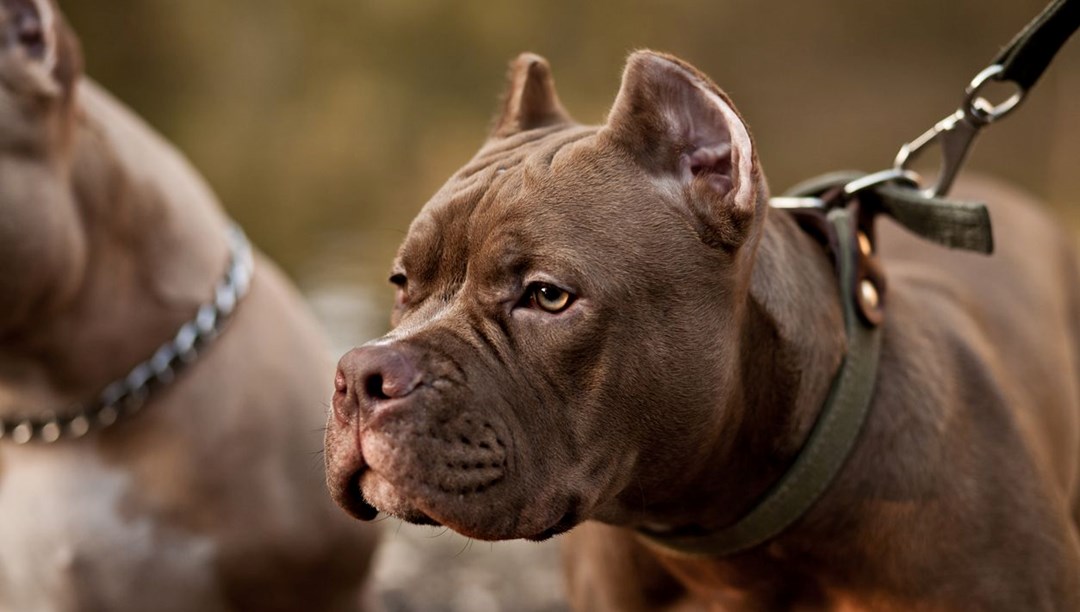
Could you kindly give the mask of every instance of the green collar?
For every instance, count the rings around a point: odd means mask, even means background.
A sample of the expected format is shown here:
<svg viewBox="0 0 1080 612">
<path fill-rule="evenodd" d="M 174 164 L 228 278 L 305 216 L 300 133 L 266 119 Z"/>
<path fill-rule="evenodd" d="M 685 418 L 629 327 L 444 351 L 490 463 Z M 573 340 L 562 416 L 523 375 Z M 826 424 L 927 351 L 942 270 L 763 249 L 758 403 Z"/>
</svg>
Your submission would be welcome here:
<svg viewBox="0 0 1080 612">
<path fill-rule="evenodd" d="M 749 513 L 732 525 L 710 533 L 690 535 L 639 530 L 640 537 L 655 546 L 686 555 L 718 557 L 741 552 L 773 539 L 806 513 L 838 474 L 855 444 L 866 417 L 874 392 L 881 347 L 881 328 L 886 287 L 884 273 L 873 249 L 874 217 L 884 213 L 912 233 L 947 247 L 988 254 L 994 250 L 989 214 L 983 204 L 942 199 L 915 189 L 914 182 L 903 173 L 889 171 L 875 175 L 840 173 L 823 176 L 793 188 L 786 197 L 772 199 L 772 207 L 788 209 L 805 229 L 824 243 L 833 254 L 838 277 L 848 349 L 812 431 L 790 468 Z"/>
<path fill-rule="evenodd" d="M 805 513 L 818 498 L 839 471 L 853 447 L 865 418 L 873 393 L 881 345 L 880 328 L 863 321 L 858 315 L 853 293 L 845 289 L 851 287 L 855 276 L 855 235 L 851 213 L 844 208 L 828 212 L 828 221 L 836 230 L 840 285 L 848 348 L 817 421 L 804 446 L 791 467 L 750 513 L 731 526 L 703 535 L 682 536 L 641 532 L 642 537 L 664 548 L 694 556 L 721 556 L 736 553 L 762 543 L 777 535 Z"/>
</svg>

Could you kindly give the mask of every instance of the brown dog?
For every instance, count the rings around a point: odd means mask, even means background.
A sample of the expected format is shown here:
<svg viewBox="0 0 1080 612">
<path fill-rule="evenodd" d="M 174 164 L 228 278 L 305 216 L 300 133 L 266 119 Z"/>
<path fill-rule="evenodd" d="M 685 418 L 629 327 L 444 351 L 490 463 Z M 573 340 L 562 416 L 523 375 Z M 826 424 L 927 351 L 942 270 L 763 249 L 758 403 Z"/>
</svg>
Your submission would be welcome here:
<svg viewBox="0 0 1080 612">
<path fill-rule="evenodd" d="M 581 610 L 713 609 L 718 610 L 1080 610 L 1080 542 L 1077 531 L 1080 454 L 1080 273 L 1068 239 L 1019 194 L 1001 187 L 973 194 L 992 202 L 999 243 L 994 257 L 947 252 L 886 226 L 880 245 L 890 285 L 876 393 L 856 446 L 843 469 L 808 513 L 770 542 L 730 556 L 686 556 L 642 537 L 640 533 L 710 533 L 739 520 L 789 467 L 813 426 L 846 350 L 834 268 L 824 250 L 783 211 L 769 210 L 767 189 L 749 131 L 727 98 L 700 72 L 673 57 L 642 51 L 631 56 L 609 120 L 599 128 L 576 125 L 559 105 L 545 61 L 525 54 L 514 63 L 505 107 L 487 144 L 425 205 L 402 246 L 390 280 L 399 287 L 393 332 L 342 357 L 326 443 L 328 475 L 335 499 L 355 517 L 370 518 L 380 509 L 417 523 L 439 523 L 480 539 L 542 539 L 573 528 L 565 549 L 571 601 Z"/>
<path fill-rule="evenodd" d="M 8 428 L 0 438 L 0 611 L 93 611 L 356 610 L 377 531 L 348 520 L 326 499 L 323 474 L 315 460 L 330 358 L 326 342 L 294 290 L 269 261 L 257 256 L 250 289 L 216 339 L 171 383 L 156 389 L 139 415 L 83 433 L 73 420 L 65 426 L 73 439 L 23 444 L 30 429 Z M 80 76 L 79 45 L 48 0 L 0 0 L 0 424 L 43 418 L 49 410 L 65 420 L 70 406 L 84 403 L 160 347 L 213 296 L 228 261 L 227 223 L 210 191 L 177 152 L 97 86 Z M 37 432 L 47 439 L 60 434 L 43 428 Z"/>
</svg>

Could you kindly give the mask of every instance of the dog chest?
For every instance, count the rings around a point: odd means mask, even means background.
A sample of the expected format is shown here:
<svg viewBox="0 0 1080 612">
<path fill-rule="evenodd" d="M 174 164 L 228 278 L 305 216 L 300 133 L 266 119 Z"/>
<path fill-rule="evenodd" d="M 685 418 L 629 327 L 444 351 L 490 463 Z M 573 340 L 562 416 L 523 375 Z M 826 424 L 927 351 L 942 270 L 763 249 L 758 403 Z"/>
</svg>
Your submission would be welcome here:
<svg viewBox="0 0 1080 612">
<path fill-rule="evenodd" d="M 0 484 L 0 545 L 0 612 L 45 612 L 75 610 L 160 610 L 183 609 L 222 610 L 213 572 L 216 547 L 208 538 L 183 532 L 151 514 L 126 510 L 123 502 L 134 484 L 133 475 L 102 462 L 88 446 L 65 449 L 49 448 L 5 449 Z"/>
</svg>

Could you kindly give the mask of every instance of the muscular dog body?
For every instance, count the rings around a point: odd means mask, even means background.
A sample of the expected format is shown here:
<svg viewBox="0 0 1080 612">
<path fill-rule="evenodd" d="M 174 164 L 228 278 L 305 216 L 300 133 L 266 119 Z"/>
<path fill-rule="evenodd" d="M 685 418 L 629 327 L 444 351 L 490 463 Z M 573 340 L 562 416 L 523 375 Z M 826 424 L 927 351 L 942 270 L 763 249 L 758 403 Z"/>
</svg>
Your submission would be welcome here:
<svg viewBox="0 0 1080 612">
<path fill-rule="evenodd" d="M 0 440 L 0 611 L 93 611 L 356 610 L 376 531 L 348 521 L 327 501 L 317 456 L 329 359 L 328 346 L 296 293 L 271 263 L 259 256 L 251 289 L 218 339 L 174 383 L 159 390 L 136 417 L 79 440 L 21 446 Z M 147 358 L 209 299 L 227 263 L 226 221 L 208 187 L 172 148 L 95 84 L 81 77 L 78 44 L 51 3 L 40 0 L 1 0 L 0 5 L 0 301 L 0 417 L 35 417 L 95 398 L 103 386 Z"/>
<path fill-rule="evenodd" d="M 883 224 L 880 250 L 889 280 L 882 354 L 870 415 L 842 472 L 808 514 L 769 543 L 731 557 L 691 558 L 642 539 L 638 531 L 709 532 L 739 520 L 788 468 L 813 426 L 846 349 L 837 285 L 827 253 L 784 212 L 769 211 L 767 189 L 749 133 L 728 99 L 704 75 L 675 58 L 642 51 L 630 57 L 618 97 L 604 126 L 574 125 L 558 102 L 545 61 L 526 54 L 513 65 L 506 105 L 489 142 L 421 211 L 401 248 L 392 279 L 399 287 L 393 332 L 342 357 L 326 443 L 329 482 L 337 502 L 360 519 L 384 510 L 415 522 L 443 524 L 474 538 L 543 538 L 575 528 L 564 540 L 571 599 L 580 610 L 714 609 L 719 610 L 957 610 L 1074 609 L 1080 606 L 1080 545 L 1076 528 L 1080 458 L 1080 273 L 1069 240 L 1020 195 L 1001 186 L 968 193 L 991 202 L 998 231 L 994 257 L 945 252 Z"/>
</svg>

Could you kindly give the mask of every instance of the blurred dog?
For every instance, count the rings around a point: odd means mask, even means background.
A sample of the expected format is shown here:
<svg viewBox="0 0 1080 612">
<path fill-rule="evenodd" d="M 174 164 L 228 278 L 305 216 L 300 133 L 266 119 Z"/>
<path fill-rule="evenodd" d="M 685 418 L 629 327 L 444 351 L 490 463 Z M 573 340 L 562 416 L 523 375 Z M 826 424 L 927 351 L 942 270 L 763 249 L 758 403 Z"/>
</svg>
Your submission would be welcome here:
<svg viewBox="0 0 1080 612">
<path fill-rule="evenodd" d="M 82 77 L 78 42 L 49 0 L 0 0 L 0 610 L 15 612 L 57 610 L 158 611 L 291 610 L 356 610 L 377 532 L 348 520 L 326 499 L 324 478 L 313 460 L 328 392 L 329 347 L 294 289 L 268 261 L 257 255 L 250 280 L 242 265 L 230 270 L 229 226 L 210 190 L 177 152 L 98 86 Z M 136 405 L 126 396 L 127 412 L 109 404 L 86 408 L 108 382 L 120 379 L 142 394 L 133 366 L 151 357 L 157 385 L 138 417 L 126 418 Z M 202 317 L 211 304 L 219 317 L 236 310 L 220 331 Z M 169 382 L 178 354 L 191 362 Z M 243 261 L 248 253 L 234 242 L 231 259 Z M 183 330 L 202 329 L 198 345 Z M 174 339 L 172 353 L 154 353 Z M 215 296 L 218 285 L 236 290 Z"/>
<path fill-rule="evenodd" d="M 778 537 L 735 554 L 687 553 L 664 542 L 705 538 L 740 520 L 790 467 L 815 423 L 847 349 L 836 274 L 827 251 L 784 211 L 770 210 L 768 192 L 749 130 L 727 97 L 701 72 L 671 56 L 642 51 L 630 57 L 618 96 L 604 126 L 574 124 L 560 105 L 546 61 L 525 54 L 513 66 L 504 110 L 482 150 L 439 191 L 415 219 L 395 261 L 392 279 L 399 289 L 393 331 L 342 357 L 326 440 L 328 477 L 335 500 L 356 517 L 371 518 L 379 509 L 418 523 L 443 524 L 476 539 L 543 539 L 568 530 L 566 555 L 571 600 L 580 610 L 1080 610 L 1080 271 L 1068 237 L 1016 191 L 990 185 L 972 194 L 991 203 L 999 232 L 994 257 L 946 252 L 881 222 L 880 248 L 890 285 L 874 399 L 851 456 L 814 505 Z"/>
</svg>

